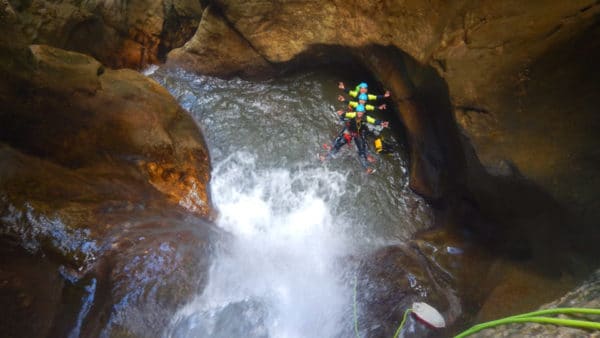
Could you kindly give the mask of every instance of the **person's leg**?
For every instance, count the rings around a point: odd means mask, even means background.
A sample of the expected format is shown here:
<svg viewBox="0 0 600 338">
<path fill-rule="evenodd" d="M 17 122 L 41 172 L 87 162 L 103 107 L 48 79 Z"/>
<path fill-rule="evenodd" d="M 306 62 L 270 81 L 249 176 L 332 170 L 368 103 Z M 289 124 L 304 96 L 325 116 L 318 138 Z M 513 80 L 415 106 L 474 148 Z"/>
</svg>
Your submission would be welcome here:
<svg viewBox="0 0 600 338">
<path fill-rule="evenodd" d="M 323 156 L 324 155 L 319 155 L 320 159 L 323 161 L 332 157 L 346 144 L 348 143 L 348 135 L 346 130 L 344 129 L 333 142 L 332 148 L 328 151 L 327 155 Z"/>
<path fill-rule="evenodd" d="M 362 136 L 361 135 L 357 135 L 354 137 L 354 141 L 356 145 L 361 165 L 366 169 L 368 169 L 368 162 L 366 152 L 366 145 L 364 140 Z"/>
<path fill-rule="evenodd" d="M 334 141 L 332 149 L 330 152 L 334 156 L 344 145 L 348 143 L 348 133 L 345 131 L 339 135 Z"/>
<path fill-rule="evenodd" d="M 361 132 L 361 136 L 365 151 L 366 158 L 369 163 L 373 163 L 377 160 L 372 156 L 368 146 L 367 137 L 369 135 L 375 135 L 366 128 L 364 128 Z"/>
</svg>

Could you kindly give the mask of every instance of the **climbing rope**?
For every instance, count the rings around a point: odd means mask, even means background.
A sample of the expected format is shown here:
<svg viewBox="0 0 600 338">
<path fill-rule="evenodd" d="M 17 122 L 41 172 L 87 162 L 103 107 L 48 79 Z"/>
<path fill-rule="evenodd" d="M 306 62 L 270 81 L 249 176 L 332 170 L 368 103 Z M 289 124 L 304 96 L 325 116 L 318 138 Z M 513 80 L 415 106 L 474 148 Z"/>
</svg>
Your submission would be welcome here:
<svg viewBox="0 0 600 338">
<path fill-rule="evenodd" d="M 400 333 L 402 329 L 405 324 L 408 313 L 412 311 L 412 310 L 413 309 L 409 308 L 405 310 L 401 323 L 397 329 L 393 337 L 393 338 L 397 338 Z"/>
<path fill-rule="evenodd" d="M 356 272 L 354 279 L 354 293 L 353 300 L 354 320 L 354 326 L 356 337 L 356 338 L 360 338 L 358 326 L 357 309 L 357 274 Z"/>
</svg>

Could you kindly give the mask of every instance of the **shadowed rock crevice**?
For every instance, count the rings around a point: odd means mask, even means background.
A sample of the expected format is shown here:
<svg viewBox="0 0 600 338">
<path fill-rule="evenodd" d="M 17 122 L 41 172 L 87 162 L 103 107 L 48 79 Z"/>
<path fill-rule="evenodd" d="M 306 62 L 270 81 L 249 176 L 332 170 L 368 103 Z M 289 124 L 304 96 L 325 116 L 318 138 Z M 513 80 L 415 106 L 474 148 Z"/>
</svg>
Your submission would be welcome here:
<svg viewBox="0 0 600 338">
<path fill-rule="evenodd" d="M 531 208 L 532 223 L 522 229 L 526 232 L 533 231 L 541 234 L 551 229 L 556 232 L 556 239 L 563 239 L 558 247 L 572 247 L 589 258 L 598 257 L 598 247 L 593 244 L 599 240 L 595 225 L 599 218 L 596 195 L 600 185 L 597 178 L 600 160 L 598 149 L 600 142 L 597 131 L 600 121 L 596 112 L 600 102 L 596 93 L 600 90 L 600 86 L 597 80 L 600 69 L 595 60 L 599 57 L 600 47 L 598 41 L 600 30 L 597 23 L 572 39 L 556 45 L 546 53 L 529 63 L 522 73 L 524 77 L 517 88 L 498 92 L 497 102 L 487 107 L 488 114 L 475 114 L 456 109 L 455 113 L 461 129 L 466 136 L 464 143 L 467 154 L 473 158 L 472 163 L 482 163 L 486 171 L 475 165 L 469 166 L 470 188 L 480 200 L 501 199 L 501 191 L 507 191 L 507 182 L 512 175 L 516 191 L 523 191 L 519 182 L 531 181 L 539 193 L 526 199 L 520 194 L 515 194 L 516 199 L 498 203 L 513 207 L 522 203 Z M 491 184 L 484 184 L 491 179 L 484 177 L 488 173 L 496 173 Z M 494 206 L 495 214 L 509 214 Z M 556 207 L 542 208 L 543 200 Z M 561 251 L 557 248 L 552 255 L 560 255 Z M 539 221 L 533 221 L 533 217 L 540 217 Z"/>
</svg>

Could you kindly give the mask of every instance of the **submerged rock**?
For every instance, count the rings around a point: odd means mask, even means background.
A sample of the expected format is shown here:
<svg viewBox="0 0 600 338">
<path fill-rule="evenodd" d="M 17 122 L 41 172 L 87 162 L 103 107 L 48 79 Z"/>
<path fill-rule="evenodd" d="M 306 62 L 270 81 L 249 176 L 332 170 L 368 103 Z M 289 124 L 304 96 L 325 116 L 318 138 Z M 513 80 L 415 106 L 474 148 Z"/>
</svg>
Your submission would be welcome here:
<svg viewBox="0 0 600 338">
<path fill-rule="evenodd" d="M 246 40 L 216 13 L 213 6 L 208 6 L 205 10 L 196 34 L 182 47 L 171 51 L 168 55 L 168 64 L 180 66 L 203 74 L 229 77 L 236 74 L 253 75 L 260 73 L 271 72 L 269 63 L 251 47 Z"/>
<path fill-rule="evenodd" d="M 39 157 L 64 167 L 84 171 L 117 169 L 137 179 L 147 181 L 173 201 L 202 216 L 209 216 L 210 204 L 206 185 L 209 179 L 210 167 L 208 153 L 201 135 L 194 121 L 160 85 L 136 72 L 128 70 L 106 70 L 90 57 L 45 46 L 35 45 L 30 47 L 28 56 L 29 60 L 24 69 L 9 85 L 2 88 L 1 97 L 5 104 L 0 115 L 2 140 L 26 153 Z M 17 72 L 6 71 L 12 76 Z"/>
</svg>

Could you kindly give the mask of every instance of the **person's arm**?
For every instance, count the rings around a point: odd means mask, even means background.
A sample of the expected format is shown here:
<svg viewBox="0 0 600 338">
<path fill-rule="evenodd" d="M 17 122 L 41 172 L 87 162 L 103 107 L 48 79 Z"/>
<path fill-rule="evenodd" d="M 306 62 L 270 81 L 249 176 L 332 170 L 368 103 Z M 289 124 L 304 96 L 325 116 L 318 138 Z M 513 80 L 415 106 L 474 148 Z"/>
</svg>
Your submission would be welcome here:
<svg viewBox="0 0 600 338">
<path fill-rule="evenodd" d="M 370 101 L 375 101 L 383 98 L 383 95 L 377 95 L 371 94 L 367 94 L 367 99 Z"/>
<path fill-rule="evenodd" d="M 346 93 L 353 97 L 356 97 L 358 94 L 358 90 L 354 90 L 354 91 L 349 88 L 346 88 L 343 82 L 339 82 L 338 87 L 338 88 L 342 90 Z M 352 93 L 357 93 L 355 94 L 350 94 Z"/>
<path fill-rule="evenodd" d="M 382 95 L 368 94 L 367 96 L 369 101 L 381 100 L 382 99 L 387 98 L 390 96 L 390 92 L 388 91 L 384 91 L 386 92 Z"/>
<path fill-rule="evenodd" d="M 389 122 L 387 121 L 378 120 L 372 117 L 367 115 L 366 118 L 366 122 L 370 124 L 376 125 L 380 125 L 385 128 L 386 128 L 389 126 Z"/>
<path fill-rule="evenodd" d="M 351 112 L 340 110 L 336 112 L 340 117 L 341 120 L 346 119 L 351 119 L 356 117 L 356 112 Z"/>
<path fill-rule="evenodd" d="M 384 104 L 381 105 L 376 107 L 372 105 L 368 104 L 365 105 L 365 110 L 368 111 L 373 111 L 378 110 L 380 111 L 386 109 L 387 106 Z"/>
</svg>

